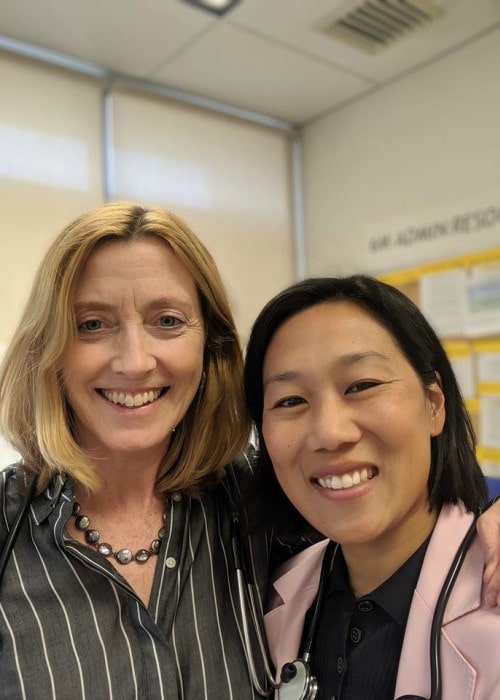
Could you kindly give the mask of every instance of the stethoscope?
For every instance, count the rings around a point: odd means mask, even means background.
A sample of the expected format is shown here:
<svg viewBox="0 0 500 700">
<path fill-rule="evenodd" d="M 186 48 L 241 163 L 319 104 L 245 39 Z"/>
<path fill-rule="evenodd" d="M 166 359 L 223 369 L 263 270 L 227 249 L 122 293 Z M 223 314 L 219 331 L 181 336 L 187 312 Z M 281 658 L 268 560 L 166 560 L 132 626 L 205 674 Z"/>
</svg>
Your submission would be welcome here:
<svg viewBox="0 0 500 700">
<path fill-rule="evenodd" d="M 233 510 L 231 539 L 236 577 L 246 660 L 255 691 L 262 697 L 268 697 L 276 690 L 279 700 L 315 700 L 318 690 L 318 682 L 310 668 L 311 652 L 326 590 L 338 545 L 330 541 L 327 545 L 323 559 L 317 596 L 308 627 L 303 636 L 304 642 L 300 657 L 282 666 L 279 683 L 274 680 L 264 632 L 263 612 L 255 591 L 255 584 L 248 571 L 237 512 Z M 433 617 L 430 636 L 430 654 L 431 692 L 429 700 L 441 700 L 442 690 L 440 647 L 441 628 L 447 603 L 463 562 L 476 533 L 476 515 L 459 547 L 441 590 Z M 36 476 L 31 482 L 16 515 L 0 554 L 0 583 L 23 520 L 35 495 L 37 482 Z M 260 659 L 265 673 L 266 683 L 262 684 L 259 678 L 251 638 L 250 618 L 259 648 Z M 421 696 L 405 695 L 397 700 L 427 700 Z M 493 503 L 492 500 L 483 511 Z"/>
<path fill-rule="evenodd" d="M 269 656 L 265 641 L 263 617 L 262 612 L 256 601 L 252 582 L 246 572 L 242 554 L 242 544 L 240 539 L 237 518 L 235 513 L 233 527 L 233 543 L 234 563 L 238 580 L 239 602 L 242 616 L 246 655 L 249 669 L 256 692 L 263 697 L 268 697 L 275 691 L 279 700 L 315 700 L 318 692 L 318 681 L 310 669 L 311 653 L 329 577 L 339 544 L 329 541 L 323 559 L 317 595 L 308 626 L 303 636 L 304 641 L 299 658 L 285 664 L 282 668 L 279 682 L 276 682 L 270 669 Z M 476 523 L 478 515 L 476 514 L 456 553 L 440 592 L 433 617 L 430 635 L 430 679 L 431 691 L 429 699 L 416 695 L 401 695 L 397 700 L 441 700 L 442 694 L 442 678 L 440 644 L 442 624 L 446 607 L 466 555 L 476 535 Z M 249 633 L 249 609 L 264 665 L 266 679 L 269 689 L 263 687 L 258 678 Z M 491 505 L 495 501 L 491 501 L 481 512 Z"/>
</svg>

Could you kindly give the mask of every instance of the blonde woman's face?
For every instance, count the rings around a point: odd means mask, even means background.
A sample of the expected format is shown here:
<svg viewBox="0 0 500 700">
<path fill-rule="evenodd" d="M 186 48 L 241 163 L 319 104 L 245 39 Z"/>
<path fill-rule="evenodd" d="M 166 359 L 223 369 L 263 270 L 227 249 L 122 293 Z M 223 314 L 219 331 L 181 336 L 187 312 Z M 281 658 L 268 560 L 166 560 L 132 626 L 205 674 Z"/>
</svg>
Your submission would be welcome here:
<svg viewBox="0 0 500 700">
<path fill-rule="evenodd" d="M 140 455 L 159 460 L 168 448 L 171 433 L 185 415 L 199 387 L 203 369 L 204 325 L 195 282 L 168 245 L 156 238 L 130 242 L 109 242 L 96 249 L 89 259 L 76 290 L 75 301 L 77 337 L 64 359 L 63 374 L 66 396 L 74 414 L 76 439 L 89 456 L 108 457 L 116 455 L 136 457 Z"/>
</svg>

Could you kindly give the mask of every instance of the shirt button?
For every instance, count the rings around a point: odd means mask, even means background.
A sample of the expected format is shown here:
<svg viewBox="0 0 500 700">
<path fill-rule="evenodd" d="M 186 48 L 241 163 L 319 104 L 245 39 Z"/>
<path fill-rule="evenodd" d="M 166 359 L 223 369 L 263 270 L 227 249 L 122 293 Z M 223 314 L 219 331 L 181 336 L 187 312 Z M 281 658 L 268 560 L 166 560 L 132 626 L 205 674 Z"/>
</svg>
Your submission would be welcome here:
<svg viewBox="0 0 500 700">
<path fill-rule="evenodd" d="M 340 676 L 344 670 L 346 665 L 345 661 L 343 657 L 338 657 L 337 660 L 337 671 Z"/>
<path fill-rule="evenodd" d="M 176 565 L 176 559 L 173 557 L 167 557 L 166 561 L 165 562 L 165 566 L 170 569 L 174 568 Z"/>
<path fill-rule="evenodd" d="M 350 632 L 350 638 L 352 642 L 356 644 L 360 642 L 362 635 L 362 630 L 356 627 L 353 627 Z"/>
<path fill-rule="evenodd" d="M 176 501 L 177 502 L 181 501 L 182 497 L 181 493 L 175 492 L 172 494 L 172 500 Z"/>
<path fill-rule="evenodd" d="M 367 600 L 363 600 L 365 601 L 360 601 L 357 606 L 359 611 L 364 612 L 371 611 L 373 606 L 371 602 Z"/>
</svg>

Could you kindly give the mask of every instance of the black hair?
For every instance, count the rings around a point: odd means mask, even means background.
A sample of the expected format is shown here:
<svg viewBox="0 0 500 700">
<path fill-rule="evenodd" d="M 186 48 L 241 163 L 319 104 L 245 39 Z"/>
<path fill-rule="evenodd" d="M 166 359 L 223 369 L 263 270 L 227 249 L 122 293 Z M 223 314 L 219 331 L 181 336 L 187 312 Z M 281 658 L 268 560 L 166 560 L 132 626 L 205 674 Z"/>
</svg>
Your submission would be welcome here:
<svg viewBox="0 0 500 700">
<path fill-rule="evenodd" d="M 312 278 L 292 285 L 270 300 L 259 314 L 253 326 L 247 348 L 244 381 L 247 405 L 259 438 L 259 457 L 257 467 L 259 475 L 258 491 L 267 516 L 277 523 L 276 518 L 289 523 L 303 521 L 283 493 L 276 479 L 262 434 L 263 390 L 263 366 L 268 347 L 276 331 L 287 319 L 308 308 L 325 302 L 348 301 L 358 305 L 369 313 L 387 329 L 419 377 L 425 389 L 438 379 L 445 398 L 446 418 L 442 433 L 431 438 L 431 466 L 428 482 L 428 499 L 430 509 L 438 511 L 443 504 L 454 504 L 461 500 L 469 511 L 477 511 L 487 501 L 487 490 L 484 476 L 475 456 L 475 440 L 473 428 L 451 365 L 435 332 L 416 305 L 396 288 L 364 274 L 341 278 Z"/>
</svg>

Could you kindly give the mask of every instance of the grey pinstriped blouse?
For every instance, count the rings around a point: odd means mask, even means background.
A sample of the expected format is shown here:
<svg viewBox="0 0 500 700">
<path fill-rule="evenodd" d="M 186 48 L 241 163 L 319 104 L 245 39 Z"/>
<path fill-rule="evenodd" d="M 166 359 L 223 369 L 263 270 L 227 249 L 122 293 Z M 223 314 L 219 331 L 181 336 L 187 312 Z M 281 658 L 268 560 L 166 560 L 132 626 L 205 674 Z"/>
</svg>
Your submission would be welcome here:
<svg viewBox="0 0 500 700">
<path fill-rule="evenodd" d="M 72 511 L 72 484 L 59 479 L 34 501 L 9 560 L 0 589 L 0 699 L 57 700 L 154 700 L 162 698 L 188 700 L 244 700 L 256 698 L 249 678 L 239 627 L 240 614 L 233 570 L 227 500 L 220 497 L 220 487 L 199 501 L 177 496 L 169 498 L 165 535 L 158 560 L 149 606 L 145 607 L 117 571 L 96 552 L 64 536 L 64 527 Z M 15 469 L 0 472 L 0 539 L 3 543 L 8 523 L 12 523 L 19 501 Z M 260 573 L 261 593 L 267 571 L 267 549 L 264 538 L 252 542 L 251 554 L 255 570 Z"/>
</svg>

